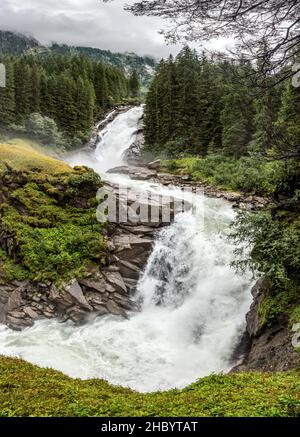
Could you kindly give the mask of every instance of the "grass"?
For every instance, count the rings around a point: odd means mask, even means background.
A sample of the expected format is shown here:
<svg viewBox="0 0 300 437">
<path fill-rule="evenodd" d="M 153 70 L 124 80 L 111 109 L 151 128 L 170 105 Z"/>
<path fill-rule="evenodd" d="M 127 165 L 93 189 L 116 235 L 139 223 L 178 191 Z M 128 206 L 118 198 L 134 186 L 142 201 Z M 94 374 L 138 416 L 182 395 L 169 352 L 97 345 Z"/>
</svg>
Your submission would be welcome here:
<svg viewBox="0 0 300 437">
<path fill-rule="evenodd" d="M 97 200 L 96 195 L 97 191 L 102 185 L 100 177 L 92 170 L 85 167 L 77 167 L 73 169 L 62 161 L 49 157 L 34 149 L 26 142 L 21 141 L 17 144 L 0 144 L 0 197 L 2 201 L 0 205 L 0 233 L 9 236 L 9 241 L 0 248 L 0 278 L 3 282 L 15 279 L 20 280 L 28 279 L 42 281 L 47 280 L 54 281 L 72 278 L 81 274 L 85 265 L 95 261 L 99 265 L 106 262 L 105 244 L 102 235 L 102 225 L 97 222 L 96 215 Z"/>
<path fill-rule="evenodd" d="M 5 171 L 5 164 L 7 164 L 13 169 L 20 172 L 27 171 L 33 171 L 31 170 L 46 172 L 50 175 L 55 175 L 65 173 L 70 173 L 73 171 L 71 167 L 63 162 L 45 155 L 38 150 L 39 146 L 35 143 L 20 139 L 12 140 L 12 144 L 0 144 L 0 172 Z"/>
<path fill-rule="evenodd" d="M 141 394 L 125 388 L 115 387 L 102 380 L 92 380 L 84 381 L 77 379 L 72 379 L 54 370 L 44 369 L 14 358 L 0 357 L 0 417 L 11 416 L 106 416 L 110 417 L 135 416 L 194 416 L 198 417 L 229 416 L 241 417 L 278 416 L 300 416 L 300 374 L 296 372 L 264 374 L 260 373 L 245 373 L 225 375 L 214 375 L 201 379 L 184 389 L 146 394 Z"/>
<path fill-rule="evenodd" d="M 266 196 L 270 196 L 275 192 L 279 185 L 283 185 L 285 180 L 289 177 L 289 173 L 293 173 L 295 170 L 291 164 L 291 168 L 285 167 L 284 163 L 276 161 L 266 161 L 253 157 L 243 157 L 238 160 L 222 155 L 209 155 L 205 158 L 193 157 L 162 161 L 163 169 L 161 170 L 180 175 L 189 175 L 193 181 L 199 181 L 222 189 Z"/>
</svg>

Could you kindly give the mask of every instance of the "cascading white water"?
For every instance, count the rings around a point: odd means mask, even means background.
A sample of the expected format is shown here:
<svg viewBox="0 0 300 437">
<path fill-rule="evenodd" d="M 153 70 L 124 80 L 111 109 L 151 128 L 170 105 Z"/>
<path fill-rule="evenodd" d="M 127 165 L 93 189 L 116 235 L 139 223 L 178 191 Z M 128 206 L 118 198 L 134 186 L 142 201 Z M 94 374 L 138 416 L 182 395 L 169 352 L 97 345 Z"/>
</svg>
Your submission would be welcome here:
<svg viewBox="0 0 300 437">
<path fill-rule="evenodd" d="M 232 353 L 244 329 L 246 313 L 251 301 L 250 292 L 251 276 L 237 274 L 229 265 L 234 258 L 232 246 L 227 239 L 228 228 L 234 216 L 231 206 L 223 200 L 199 196 L 194 199 L 195 210 L 177 215 L 174 223 L 160 232 L 144 273 L 140 279 L 136 298 L 141 302 L 142 312 L 131 314 L 127 320 L 114 316 L 102 317 L 87 325 L 76 327 L 71 323 L 61 324 L 55 321 L 44 320 L 18 334 L 4 327 L 0 327 L 0 354 L 15 355 L 43 366 L 53 367 L 75 377 L 85 378 L 103 378 L 116 385 L 127 386 L 140 391 L 151 391 L 185 386 L 200 377 L 214 372 L 227 371 L 230 367 Z M 117 116 L 113 123 L 106 128 L 107 132 L 94 153 L 83 152 L 67 159 L 72 163 L 89 165 L 100 172 L 120 163 L 122 154 L 135 138 L 133 134 L 142 111 L 139 107 Z M 180 191 L 145 182 L 128 181 L 123 177 L 118 179 L 141 190 L 146 189 L 165 194 L 166 192 L 180 196 Z M 117 156 L 112 161 L 111 147 Z"/>
<path fill-rule="evenodd" d="M 138 123 L 143 113 L 143 106 L 138 107 L 135 107 L 126 112 L 120 114 L 99 133 L 99 141 L 95 151 L 88 150 L 80 151 L 76 153 L 70 154 L 66 160 L 71 165 L 86 165 L 94 168 L 96 172 L 103 173 L 111 168 L 122 164 L 122 158 L 123 154 L 130 146 L 134 140 Z"/>
</svg>

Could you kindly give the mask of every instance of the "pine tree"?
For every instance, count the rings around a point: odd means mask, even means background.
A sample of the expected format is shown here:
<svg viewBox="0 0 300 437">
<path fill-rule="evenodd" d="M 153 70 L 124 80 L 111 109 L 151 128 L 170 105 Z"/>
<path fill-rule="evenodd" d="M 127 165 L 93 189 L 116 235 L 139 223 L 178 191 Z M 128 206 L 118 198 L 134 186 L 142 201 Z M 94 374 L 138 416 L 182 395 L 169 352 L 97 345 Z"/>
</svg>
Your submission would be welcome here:
<svg viewBox="0 0 300 437">
<path fill-rule="evenodd" d="M 135 98 L 139 97 L 140 89 L 140 84 L 138 75 L 136 70 L 133 70 L 133 71 L 130 77 L 129 82 L 130 93 L 131 97 Z"/>
<path fill-rule="evenodd" d="M 40 112 L 40 103 L 41 81 L 41 77 L 40 70 L 37 64 L 33 63 L 31 70 L 31 85 L 30 106 L 30 113 L 36 112 Z"/>
<path fill-rule="evenodd" d="M 222 137 L 222 143 L 224 152 L 228 155 L 238 158 L 247 153 L 247 148 L 253 131 L 252 128 L 253 112 L 251 103 L 251 99 L 247 95 L 247 90 L 243 88 L 234 85 L 227 88 L 228 90 L 227 95 L 224 96 L 223 101 L 224 106 L 221 115 L 221 120 L 223 128 Z"/>
<path fill-rule="evenodd" d="M 31 68 L 27 63 L 25 58 L 22 58 L 16 62 L 15 67 L 15 90 L 16 112 L 16 121 L 22 123 L 28 119 L 30 113 L 31 83 Z"/>
<path fill-rule="evenodd" d="M 291 83 L 288 82 L 282 97 L 281 104 L 278 117 L 276 124 L 277 129 L 279 129 L 282 139 L 281 144 L 277 146 L 284 152 L 294 152 L 300 149 L 300 88 L 293 87 Z"/>
<path fill-rule="evenodd" d="M 7 58 L 2 61 L 4 63 L 6 71 L 6 86 L 3 88 L 0 87 L 0 123 L 4 125 L 9 125 L 15 121 L 15 95 L 14 76 L 14 72 L 12 60 Z"/>
<path fill-rule="evenodd" d="M 92 85 L 88 79 L 84 79 L 80 77 L 77 80 L 76 84 L 77 100 L 76 98 L 77 118 L 77 130 L 85 134 L 89 132 L 93 124 L 94 114 L 95 96 L 94 89 Z"/>
</svg>

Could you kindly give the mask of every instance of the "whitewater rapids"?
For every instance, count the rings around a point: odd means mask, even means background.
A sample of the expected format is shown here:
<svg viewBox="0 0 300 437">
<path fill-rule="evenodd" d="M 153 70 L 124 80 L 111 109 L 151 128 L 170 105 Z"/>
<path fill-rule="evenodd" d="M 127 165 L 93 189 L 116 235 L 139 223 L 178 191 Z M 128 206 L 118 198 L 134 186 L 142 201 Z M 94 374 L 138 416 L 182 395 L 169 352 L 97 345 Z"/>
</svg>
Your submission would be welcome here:
<svg viewBox="0 0 300 437">
<path fill-rule="evenodd" d="M 181 388 L 201 377 L 216 372 L 227 372 L 232 364 L 232 354 L 245 328 L 245 315 L 250 305 L 252 280 L 249 274 L 239 275 L 229 266 L 234 259 L 234 248 L 227 238 L 230 224 L 235 216 L 230 204 L 220 199 L 214 199 L 194 195 L 194 210 L 177 215 L 174 223 L 160 231 L 145 270 L 140 279 L 136 298 L 142 305 L 141 312 L 131 314 L 127 320 L 114 316 L 101 317 L 87 325 L 76 327 L 70 322 L 61 324 L 53 320 L 37 321 L 34 326 L 19 333 L 0 326 L 0 354 L 16 356 L 41 366 L 55 368 L 70 376 L 84 379 L 103 378 L 115 385 L 125 386 L 143 392 Z M 83 151 L 68 157 L 68 163 L 89 165 L 102 174 L 110 168 L 122 163 L 122 154 L 132 144 L 143 109 L 138 107 L 120 115 L 104 129 L 96 151 Z M 180 195 L 180 191 L 147 182 L 129 181 L 124 177 L 106 176 L 143 190 Z"/>
</svg>

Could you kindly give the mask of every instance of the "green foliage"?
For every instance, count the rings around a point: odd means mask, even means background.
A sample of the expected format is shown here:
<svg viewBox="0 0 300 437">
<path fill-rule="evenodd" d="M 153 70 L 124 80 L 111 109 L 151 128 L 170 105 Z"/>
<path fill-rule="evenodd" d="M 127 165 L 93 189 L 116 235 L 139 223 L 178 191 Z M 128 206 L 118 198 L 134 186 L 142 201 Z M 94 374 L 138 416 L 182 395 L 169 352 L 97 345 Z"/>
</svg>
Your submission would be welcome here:
<svg viewBox="0 0 300 437">
<path fill-rule="evenodd" d="M 0 88 L 0 124 L 7 128 L 13 128 L 15 124 L 22 126 L 26 125 L 30 134 L 42 141 L 47 140 L 51 144 L 62 143 L 60 130 L 66 138 L 64 142 L 73 145 L 73 138 L 77 146 L 79 139 L 82 143 L 89 137 L 95 119 L 103 114 L 104 110 L 113 105 L 118 104 L 130 96 L 129 89 L 129 81 L 123 72 L 117 68 L 96 62 L 82 56 L 71 56 L 53 55 L 44 57 L 37 54 L 27 54 L 23 56 L 10 57 L 0 55 L 0 62 L 5 64 L 7 72 L 7 88 Z"/>
<path fill-rule="evenodd" d="M 30 137 L 35 138 L 40 141 L 44 144 L 53 147 L 62 147 L 65 145 L 65 141 L 62 135 L 59 131 L 57 125 L 54 120 L 48 117 L 44 117 L 37 113 L 32 113 L 29 117 L 26 124 L 26 130 Z"/>
<path fill-rule="evenodd" d="M 300 284 L 299 280 L 300 264 L 300 220 L 293 214 L 281 211 L 276 214 L 266 209 L 266 211 L 252 213 L 243 211 L 239 213 L 233 229 L 232 237 L 239 247 L 236 252 L 240 259 L 233 264 L 238 268 L 244 269 L 249 266 L 255 272 L 260 272 L 270 281 L 269 293 L 265 295 L 259 310 L 261 325 L 269 324 L 283 320 L 294 320 L 298 317 L 300 300 Z M 250 253 L 244 249 L 246 244 L 250 249 Z"/>
<path fill-rule="evenodd" d="M 274 287 L 279 290 L 286 290 L 292 286 L 292 277 L 293 273 L 299 272 L 300 264 L 300 221 L 297 219 L 288 222 L 273 215 L 270 211 L 254 212 L 240 211 L 234 225 L 235 231 L 232 236 L 237 243 L 242 243 L 246 242 L 251 248 L 251 259 L 238 262 L 238 265 L 250 265 L 253 270 L 257 270 L 264 273 L 271 281 Z"/>
<path fill-rule="evenodd" d="M 129 84 L 130 94 L 132 98 L 138 98 L 140 93 L 140 83 L 138 74 L 136 70 L 134 70 L 131 75 L 129 79 Z"/>
<path fill-rule="evenodd" d="M 272 373 L 266 374 L 255 372 L 224 375 L 214 375 L 201 379 L 182 390 L 175 390 L 146 394 L 137 393 L 125 388 L 115 387 L 102 380 L 83 381 L 70 378 L 57 371 L 44 369 L 13 358 L 0 357 L 0 417 L 24 416 L 73 416 L 124 417 L 128 416 L 161 417 L 218 417 L 222 416 L 249 417 L 257 417 L 268 416 L 272 417 L 293 416 L 300 416 L 300 380 L 299 373 L 295 372 Z"/>
<path fill-rule="evenodd" d="M 27 170 L 14 176 L 14 184 L 19 187 L 10 188 L 11 175 L 9 170 L 4 171 L 0 180 L 0 193 L 6 200 L 0 205 L 0 213 L 1 217 L 0 228 L 1 235 L 9 235 L 9 240 L 2 240 L 2 249 L 0 253 L 0 268 L 1 276 L 10 279 L 17 279 L 24 278 L 38 280 L 59 280 L 73 277 L 79 274 L 86 263 L 96 261 L 100 263 L 106 259 L 105 245 L 102 235 L 102 225 L 96 220 L 96 193 L 101 184 L 101 178 L 91 170 L 83 167 L 78 167 L 73 171 L 51 175 L 46 173 Z"/>
<path fill-rule="evenodd" d="M 240 74 L 251 73 L 251 66 L 241 59 L 234 65 L 223 59 L 209 59 L 203 54 L 199 57 L 195 52 L 185 46 L 174 61 L 173 56 L 166 60 L 161 60 L 147 95 L 145 113 L 145 133 L 146 147 L 159 155 L 174 157 L 180 154 L 195 154 L 204 156 L 208 153 L 219 153 L 223 149 L 226 154 L 237 158 L 247 153 L 247 147 L 253 133 L 254 99 L 247 84 L 243 86 L 234 82 L 233 77 Z"/>
<path fill-rule="evenodd" d="M 164 161 L 165 168 L 172 172 L 182 174 L 189 174 L 194 181 L 199 181 L 226 189 L 242 191 L 253 194 L 264 195 L 271 195 L 281 188 L 288 175 L 285 164 L 279 161 L 267 161 L 254 157 L 243 157 L 237 160 L 221 154 L 212 154 L 204 158 L 185 158 L 176 160 Z"/>
<path fill-rule="evenodd" d="M 37 40 L 29 36 L 25 36 L 25 35 L 10 31 L 6 31 L 0 30 L 0 55 L 20 55 L 30 49 L 35 48 L 39 46 L 39 44 Z"/>
</svg>

